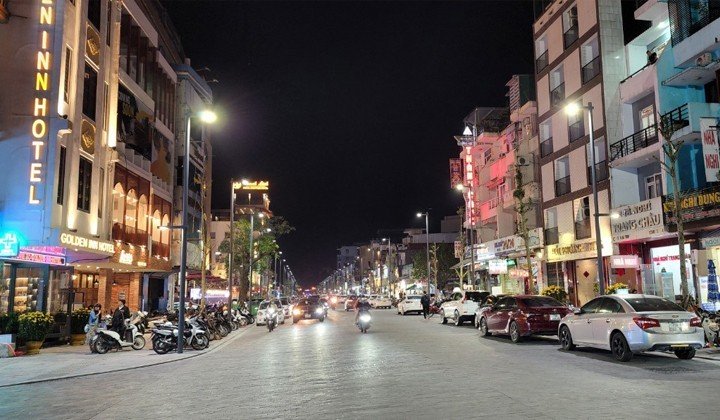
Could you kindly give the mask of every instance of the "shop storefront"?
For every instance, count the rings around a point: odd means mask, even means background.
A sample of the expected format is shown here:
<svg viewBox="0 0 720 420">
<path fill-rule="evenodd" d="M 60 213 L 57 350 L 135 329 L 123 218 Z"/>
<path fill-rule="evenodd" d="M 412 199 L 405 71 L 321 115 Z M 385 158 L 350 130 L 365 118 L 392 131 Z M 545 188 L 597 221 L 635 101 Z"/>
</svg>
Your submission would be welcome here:
<svg viewBox="0 0 720 420">
<path fill-rule="evenodd" d="M 561 273 L 564 280 L 569 299 L 574 305 L 582 305 L 596 296 L 598 292 L 597 277 L 597 261 L 596 244 L 594 240 L 578 242 L 569 245 L 555 244 L 546 247 L 548 283 L 557 282 Z M 612 255 L 612 248 L 608 249 L 609 242 L 603 246 L 603 261 L 606 274 L 607 272 L 607 257 Z"/>
<path fill-rule="evenodd" d="M 532 290 L 537 288 L 539 284 L 529 284 L 530 274 L 528 270 L 525 241 L 520 235 L 514 235 L 483 243 L 481 248 L 483 252 L 477 254 L 477 259 L 486 265 L 488 274 L 490 278 L 490 291 L 494 294 L 517 294 L 528 293 Z M 538 279 L 542 274 L 540 259 L 535 257 L 538 252 L 542 251 L 543 245 L 542 229 L 538 228 L 529 231 L 529 247 L 531 256 L 530 265 L 534 279 Z"/>
</svg>

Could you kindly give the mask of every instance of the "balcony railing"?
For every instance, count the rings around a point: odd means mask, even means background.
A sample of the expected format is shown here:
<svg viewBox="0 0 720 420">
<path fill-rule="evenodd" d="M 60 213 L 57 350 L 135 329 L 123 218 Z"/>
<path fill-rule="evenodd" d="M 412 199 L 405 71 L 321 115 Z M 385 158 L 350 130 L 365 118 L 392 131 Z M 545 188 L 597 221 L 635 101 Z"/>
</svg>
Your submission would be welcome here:
<svg viewBox="0 0 720 420">
<path fill-rule="evenodd" d="M 593 79 L 598 75 L 599 75 L 601 71 L 601 67 L 600 56 L 596 56 L 593 60 L 586 64 L 582 68 L 582 83 L 583 85 L 587 83 Z"/>
<path fill-rule="evenodd" d="M 559 104 L 565 100 L 565 87 L 564 83 L 562 83 L 550 91 L 550 98 L 551 106 L 555 106 Z"/>
<path fill-rule="evenodd" d="M 134 227 L 125 225 L 118 223 L 114 223 L 112 230 L 112 240 L 119 240 L 125 243 L 141 246 L 146 246 L 149 238 L 148 232 L 134 228 Z"/>
<path fill-rule="evenodd" d="M 169 258 L 170 254 L 170 247 L 168 244 L 164 244 L 156 241 L 152 241 L 152 255 L 157 256 Z"/>
<path fill-rule="evenodd" d="M 564 33 L 563 38 L 564 45 L 564 49 L 566 49 L 572 45 L 578 38 L 578 27 L 577 25 L 573 25 Z"/>
<path fill-rule="evenodd" d="M 673 127 L 675 131 L 679 130 L 689 125 L 689 115 L 688 104 L 685 104 L 668 112 L 662 115 L 660 120 L 662 124 Z"/>
<path fill-rule="evenodd" d="M 553 141 L 552 143 L 553 138 L 551 137 L 540 143 L 540 147 L 541 157 L 543 157 L 547 156 L 553 152 Z"/>
<path fill-rule="evenodd" d="M 555 196 L 558 197 L 567 194 L 571 191 L 570 178 L 569 175 L 565 177 L 555 180 Z"/>
<path fill-rule="evenodd" d="M 707 2 L 681 1 L 676 1 L 672 2 L 674 7 L 668 9 L 670 21 L 671 37 L 672 46 L 674 46 L 696 33 L 720 17 L 720 6 L 717 1 L 713 0 Z"/>
<path fill-rule="evenodd" d="M 537 73 L 540 73 L 543 69 L 547 67 L 549 63 L 548 55 L 548 51 L 546 49 L 546 51 L 542 53 L 539 57 L 536 58 L 536 69 Z"/>
<path fill-rule="evenodd" d="M 580 118 L 580 120 L 573 123 L 568 126 L 568 138 L 570 142 L 574 141 L 583 137 L 585 134 L 584 120 Z"/>
<path fill-rule="evenodd" d="M 546 245 L 550 245 L 557 244 L 559 241 L 559 231 L 558 227 L 554 227 L 552 228 L 546 228 L 544 232 L 545 234 L 545 243 Z"/>
<path fill-rule="evenodd" d="M 596 182 L 600 182 L 608 179 L 609 175 L 609 171 L 605 160 L 597 162 L 595 166 L 596 176 Z M 588 184 L 591 185 L 592 183 L 592 166 L 587 166 L 587 174 Z"/>
<path fill-rule="evenodd" d="M 610 145 L 610 160 L 613 161 L 643 149 L 658 142 L 657 125 L 653 124 L 615 143 Z"/>
</svg>

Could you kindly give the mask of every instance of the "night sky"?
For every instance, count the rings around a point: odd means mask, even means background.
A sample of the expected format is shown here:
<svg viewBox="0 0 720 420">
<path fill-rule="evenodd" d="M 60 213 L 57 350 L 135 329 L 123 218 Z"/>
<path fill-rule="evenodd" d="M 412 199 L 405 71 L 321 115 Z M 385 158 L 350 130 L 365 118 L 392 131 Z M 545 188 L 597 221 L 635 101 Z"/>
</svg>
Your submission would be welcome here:
<svg viewBox="0 0 720 420">
<path fill-rule="evenodd" d="M 512 74 L 533 73 L 532 36 L 533 7 L 531 1 L 401 2 L 276 2 L 170 1 L 164 3 L 182 39 L 185 51 L 195 68 L 211 68 L 206 77 L 220 81 L 211 85 L 222 122 L 214 127 L 213 208 L 229 208 L 230 177 L 270 180 L 271 211 L 286 218 L 298 230 L 279 241 L 298 280 L 307 285 L 320 281 L 327 270 L 334 267 L 337 247 L 378 237 L 377 230 L 421 226 L 414 213 L 431 207 L 431 231 L 438 229 L 441 216 L 454 213 L 462 203 L 460 195 L 449 187 L 448 158 L 459 154 L 452 136 L 463 131 L 462 120 L 474 106 L 505 106 L 505 84 Z"/>
</svg>

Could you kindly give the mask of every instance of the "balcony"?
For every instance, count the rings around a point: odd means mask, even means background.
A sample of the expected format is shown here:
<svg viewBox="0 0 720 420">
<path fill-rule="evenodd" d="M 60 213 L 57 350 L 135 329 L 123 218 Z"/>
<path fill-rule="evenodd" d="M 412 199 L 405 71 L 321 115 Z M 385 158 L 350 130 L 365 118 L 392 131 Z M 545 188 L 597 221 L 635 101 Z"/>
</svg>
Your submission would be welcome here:
<svg viewBox="0 0 720 420">
<path fill-rule="evenodd" d="M 718 48 L 718 42 L 717 37 L 720 29 L 720 4 L 717 0 L 690 2 L 686 0 L 673 2 L 674 8 L 669 8 L 671 40 L 676 67 L 685 67 L 693 64 L 698 55 L 704 52 L 710 52 Z"/>
<path fill-rule="evenodd" d="M 155 241 L 152 241 L 152 255 L 167 258 L 169 258 L 170 254 L 170 246 L 167 244 L 163 244 L 159 242 Z"/>
<path fill-rule="evenodd" d="M 544 232 L 545 240 L 545 245 L 553 245 L 559 243 L 559 231 L 558 227 L 554 227 L 552 228 L 546 228 Z"/>
<path fill-rule="evenodd" d="M 568 138 L 570 142 L 577 140 L 585 136 L 584 120 L 580 118 L 580 120 L 573 123 L 568 126 Z"/>
<path fill-rule="evenodd" d="M 536 57 L 536 72 L 539 73 L 548 66 L 549 63 L 548 52 L 547 50 L 541 54 L 537 59 Z"/>
<path fill-rule="evenodd" d="M 619 141 L 610 145 L 610 161 L 612 162 L 616 160 L 630 155 L 636 152 L 646 148 L 651 145 L 658 143 L 657 125 L 654 124 L 622 139 Z"/>
<path fill-rule="evenodd" d="M 564 82 L 559 85 L 550 91 L 550 100 L 551 106 L 555 106 L 559 104 L 565 100 L 565 86 Z"/>
<path fill-rule="evenodd" d="M 600 56 L 598 56 L 582 67 L 582 83 L 583 85 L 587 83 L 593 79 L 601 73 L 601 65 Z"/>
<path fill-rule="evenodd" d="M 578 25 L 574 25 L 569 28 L 565 32 L 563 35 L 564 50 L 570 47 L 578 38 L 579 31 L 578 30 Z"/>
<path fill-rule="evenodd" d="M 609 179 L 609 171 L 607 165 L 606 160 L 598 162 L 595 165 L 596 182 L 600 182 Z M 587 166 L 587 173 L 588 185 L 592 185 L 592 166 Z"/>
<path fill-rule="evenodd" d="M 491 219 L 495 218 L 497 215 L 497 208 L 500 203 L 500 197 L 494 197 L 480 204 L 480 218 L 483 225 L 490 223 Z"/>
<path fill-rule="evenodd" d="M 553 151 L 553 141 L 552 143 L 553 138 L 551 137 L 540 143 L 540 149 L 541 157 L 544 157 L 549 155 L 554 152 Z"/>
<path fill-rule="evenodd" d="M 149 237 L 148 232 L 134 228 L 134 227 L 125 225 L 118 223 L 114 223 L 112 230 L 112 239 L 116 241 L 117 240 L 129 244 L 140 246 L 147 246 Z"/>
<path fill-rule="evenodd" d="M 558 197 L 570 193 L 571 189 L 570 178 L 570 174 L 568 176 L 555 180 L 555 196 Z"/>
<path fill-rule="evenodd" d="M 575 221 L 574 225 L 575 229 L 575 239 L 578 240 L 590 238 L 592 236 L 591 231 L 591 224 L 589 218 L 585 218 L 584 220 L 579 221 Z"/>
<path fill-rule="evenodd" d="M 620 95 L 623 102 L 628 103 L 632 103 L 642 98 L 655 91 L 655 83 L 657 79 L 657 70 L 655 64 L 648 64 L 633 73 L 621 82 L 620 87 Z"/>
</svg>

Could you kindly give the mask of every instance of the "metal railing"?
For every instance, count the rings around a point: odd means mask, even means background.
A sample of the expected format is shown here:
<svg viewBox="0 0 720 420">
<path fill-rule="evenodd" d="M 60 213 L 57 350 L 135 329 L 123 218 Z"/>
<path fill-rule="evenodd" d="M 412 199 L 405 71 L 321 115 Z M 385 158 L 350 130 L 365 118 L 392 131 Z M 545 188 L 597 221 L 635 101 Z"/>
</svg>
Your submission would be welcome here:
<svg viewBox="0 0 720 420">
<path fill-rule="evenodd" d="M 536 58 L 536 72 L 539 73 L 548 66 L 549 62 L 548 54 L 548 50 L 544 51 L 539 57 Z"/>
<path fill-rule="evenodd" d="M 678 130 L 689 125 L 689 115 L 688 104 L 685 104 L 668 112 L 662 115 L 660 120 L 662 124 L 674 127 L 675 130 Z"/>
<path fill-rule="evenodd" d="M 574 141 L 583 137 L 585 134 L 584 120 L 581 117 L 581 119 L 568 126 L 568 138 L 570 142 Z"/>
<path fill-rule="evenodd" d="M 547 156 L 553 152 L 553 138 L 551 137 L 540 143 L 540 147 L 541 157 L 543 157 Z"/>
<path fill-rule="evenodd" d="M 112 230 L 112 240 L 119 240 L 125 243 L 141 246 L 146 246 L 148 242 L 149 236 L 148 232 L 129 226 L 119 223 L 114 223 Z"/>
<path fill-rule="evenodd" d="M 610 161 L 613 161 L 643 149 L 658 142 L 657 125 L 653 124 L 631 135 L 624 138 L 617 142 L 610 145 Z"/>
<path fill-rule="evenodd" d="M 152 241 L 152 255 L 154 255 L 162 257 L 168 257 L 169 259 L 170 253 L 170 248 L 168 244 L 164 244 L 156 241 Z"/>
<path fill-rule="evenodd" d="M 704 3 L 685 0 L 674 0 L 672 3 L 673 7 L 668 8 L 670 22 L 671 40 L 672 45 L 674 46 L 696 33 L 720 17 L 720 3 L 716 0 L 711 0 Z"/>
<path fill-rule="evenodd" d="M 601 70 L 601 64 L 600 57 L 599 55 L 582 67 L 582 77 L 581 75 L 583 85 L 587 83 L 593 79 L 600 74 Z"/>
<path fill-rule="evenodd" d="M 573 25 L 565 31 L 563 35 L 564 49 L 566 49 L 569 47 L 578 39 L 579 35 L 578 27 L 577 25 Z"/>
<path fill-rule="evenodd" d="M 596 178 L 596 182 L 600 182 L 609 179 L 609 171 L 605 160 L 595 163 Z M 587 166 L 587 173 L 588 185 L 592 185 L 592 165 Z"/>
<path fill-rule="evenodd" d="M 547 228 L 544 230 L 545 242 L 546 245 L 550 245 L 557 244 L 559 241 L 559 231 L 558 227 L 555 227 L 551 228 Z"/>
<path fill-rule="evenodd" d="M 564 82 L 559 85 L 550 91 L 550 98 L 551 106 L 555 106 L 559 104 L 565 100 L 565 86 Z"/>
<path fill-rule="evenodd" d="M 570 193 L 571 189 L 570 180 L 570 174 L 568 176 L 555 180 L 555 196 L 558 197 Z"/>
</svg>

